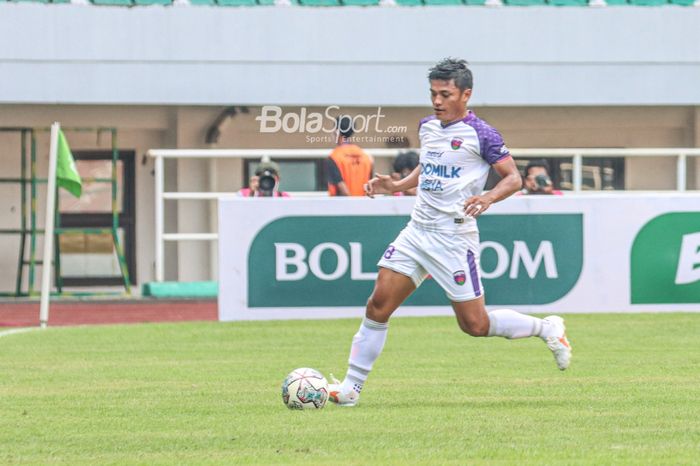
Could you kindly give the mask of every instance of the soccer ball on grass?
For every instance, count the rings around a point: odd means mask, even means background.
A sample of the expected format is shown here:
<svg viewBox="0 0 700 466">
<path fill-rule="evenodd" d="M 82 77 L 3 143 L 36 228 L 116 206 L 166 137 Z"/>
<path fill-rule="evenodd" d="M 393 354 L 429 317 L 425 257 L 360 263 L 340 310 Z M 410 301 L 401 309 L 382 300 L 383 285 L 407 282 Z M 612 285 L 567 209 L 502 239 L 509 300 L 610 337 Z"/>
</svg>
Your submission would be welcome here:
<svg viewBox="0 0 700 466">
<path fill-rule="evenodd" d="M 324 407 L 328 398 L 328 383 L 324 376 L 319 372 L 310 368 L 298 368 L 291 372 L 284 380 L 282 384 L 282 399 L 284 404 L 291 409 L 320 409 Z"/>
</svg>

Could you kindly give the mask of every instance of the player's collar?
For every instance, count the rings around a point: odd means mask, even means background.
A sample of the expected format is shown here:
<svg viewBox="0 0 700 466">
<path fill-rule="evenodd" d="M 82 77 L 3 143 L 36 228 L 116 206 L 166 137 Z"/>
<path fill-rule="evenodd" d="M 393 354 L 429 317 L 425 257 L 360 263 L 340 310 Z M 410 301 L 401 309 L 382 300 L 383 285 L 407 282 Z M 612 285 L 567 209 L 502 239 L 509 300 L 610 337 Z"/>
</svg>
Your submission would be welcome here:
<svg viewBox="0 0 700 466">
<path fill-rule="evenodd" d="M 467 114 L 464 118 L 456 120 L 446 124 L 440 123 L 443 129 L 451 126 L 457 123 L 462 122 L 466 123 L 475 118 L 476 118 L 476 116 L 471 110 L 467 110 Z"/>
</svg>

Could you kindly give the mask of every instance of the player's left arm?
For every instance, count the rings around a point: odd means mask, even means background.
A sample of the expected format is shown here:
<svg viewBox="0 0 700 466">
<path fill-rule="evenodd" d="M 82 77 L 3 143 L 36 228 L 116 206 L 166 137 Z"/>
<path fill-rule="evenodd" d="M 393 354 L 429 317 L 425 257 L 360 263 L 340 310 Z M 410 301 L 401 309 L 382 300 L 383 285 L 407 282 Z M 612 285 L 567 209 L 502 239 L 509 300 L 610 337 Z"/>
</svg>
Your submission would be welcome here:
<svg viewBox="0 0 700 466">
<path fill-rule="evenodd" d="M 418 165 L 408 176 L 400 180 L 393 180 L 390 175 L 375 174 L 375 176 L 364 186 L 365 194 L 372 199 L 376 194 L 392 194 L 396 192 L 403 191 L 417 187 L 420 174 L 420 165 Z"/>
<path fill-rule="evenodd" d="M 510 196 L 522 188 L 522 179 L 516 164 L 510 155 L 494 163 L 492 166 L 501 178 L 494 188 L 484 194 L 471 197 L 465 201 L 464 211 L 467 216 L 477 217 L 488 209 L 493 203 L 498 202 Z"/>
</svg>

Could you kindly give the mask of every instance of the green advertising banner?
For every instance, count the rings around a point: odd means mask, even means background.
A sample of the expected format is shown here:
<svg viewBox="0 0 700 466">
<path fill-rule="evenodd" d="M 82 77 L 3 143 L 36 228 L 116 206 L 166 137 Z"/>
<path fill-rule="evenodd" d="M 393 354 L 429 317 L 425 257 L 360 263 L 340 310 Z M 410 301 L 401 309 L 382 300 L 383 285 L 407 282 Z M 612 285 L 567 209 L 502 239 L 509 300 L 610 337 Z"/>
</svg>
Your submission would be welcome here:
<svg viewBox="0 0 700 466">
<path fill-rule="evenodd" d="M 406 225 L 409 216 L 293 216 L 280 218 L 268 224 L 255 236 L 248 253 L 248 307 L 278 307 L 363 306 L 372 290 L 377 270 L 376 263 L 390 243 Z M 518 215 L 489 215 L 479 219 L 482 244 L 481 266 L 487 304 L 550 303 L 566 295 L 578 280 L 583 265 L 583 216 L 579 214 L 522 214 Z M 407 301 L 405 305 L 432 306 L 449 304 L 444 292 L 429 278 Z"/>
<path fill-rule="evenodd" d="M 672 212 L 654 218 L 643 226 L 634 240 L 631 256 L 631 303 L 636 304 L 669 303 L 700 303 L 700 212 Z"/>
<path fill-rule="evenodd" d="M 591 193 L 583 195 L 545 196 L 515 196 L 493 205 L 478 220 L 480 235 L 479 269 L 489 309 L 507 307 L 523 313 L 638 312 L 700 312 L 700 193 Z M 361 198 L 260 200 L 225 198 L 219 200 L 219 315 L 221 320 L 360 317 L 375 283 L 378 260 L 408 222 L 415 200 L 407 196 L 387 196 L 374 199 Z M 448 298 L 430 277 L 397 311 L 402 316 L 454 315 Z"/>
</svg>

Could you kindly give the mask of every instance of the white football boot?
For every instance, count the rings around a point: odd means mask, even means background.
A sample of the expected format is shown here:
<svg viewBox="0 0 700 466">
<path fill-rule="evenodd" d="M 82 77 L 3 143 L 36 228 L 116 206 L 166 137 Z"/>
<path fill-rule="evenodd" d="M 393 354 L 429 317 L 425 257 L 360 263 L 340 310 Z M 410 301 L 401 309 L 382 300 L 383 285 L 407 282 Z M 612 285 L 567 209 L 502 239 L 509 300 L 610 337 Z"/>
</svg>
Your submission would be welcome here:
<svg viewBox="0 0 700 466">
<path fill-rule="evenodd" d="M 331 374 L 330 375 L 333 383 L 328 384 L 329 392 L 329 400 L 339 406 L 352 407 L 358 403 L 359 399 L 359 393 L 352 389 L 348 391 L 344 392 L 341 389 L 341 382 Z"/>
<path fill-rule="evenodd" d="M 569 366 L 572 355 L 572 349 L 566 335 L 566 329 L 564 321 L 561 317 L 554 315 L 543 318 L 543 320 L 550 322 L 558 329 L 555 335 L 544 338 L 544 340 L 548 347 L 553 353 L 557 366 L 561 371 L 566 370 Z"/>
</svg>

